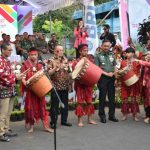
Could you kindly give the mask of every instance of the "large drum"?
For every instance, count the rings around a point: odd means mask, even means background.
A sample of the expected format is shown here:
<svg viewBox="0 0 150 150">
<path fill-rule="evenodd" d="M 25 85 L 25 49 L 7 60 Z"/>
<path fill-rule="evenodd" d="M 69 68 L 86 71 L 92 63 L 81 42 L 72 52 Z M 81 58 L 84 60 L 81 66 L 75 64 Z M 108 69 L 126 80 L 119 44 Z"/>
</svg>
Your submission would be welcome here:
<svg viewBox="0 0 150 150">
<path fill-rule="evenodd" d="M 47 77 L 44 73 L 43 70 L 41 70 L 39 71 L 32 76 L 31 78 L 27 80 L 27 87 L 29 87 L 38 97 L 42 97 L 46 95 L 52 88 L 52 85 Z"/>
<path fill-rule="evenodd" d="M 82 58 L 77 64 L 75 67 L 75 68 L 72 74 L 72 79 L 74 79 L 80 81 L 80 83 L 90 86 L 91 86 L 97 83 L 101 76 L 102 72 L 102 70 L 97 66 L 90 61 L 86 58 Z"/>
<path fill-rule="evenodd" d="M 135 74 L 133 70 L 128 71 L 123 77 L 123 80 L 126 86 L 130 86 L 136 83 L 139 79 L 139 77 Z"/>
</svg>

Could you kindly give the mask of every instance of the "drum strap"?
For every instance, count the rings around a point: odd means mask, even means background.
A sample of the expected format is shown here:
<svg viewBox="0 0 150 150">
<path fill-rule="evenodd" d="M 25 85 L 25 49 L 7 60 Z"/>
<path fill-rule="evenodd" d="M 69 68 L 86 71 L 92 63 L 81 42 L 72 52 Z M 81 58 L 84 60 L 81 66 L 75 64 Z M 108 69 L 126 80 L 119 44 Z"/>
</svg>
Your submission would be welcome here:
<svg viewBox="0 0 150 150">
<path fill-rule="evenodd" d="M 32 66 L 33 67 L 31 63 L 27 60 L 28 61 L 26 61 L 23 63 L 25 67 L 25 69 L 31 68 L 32 70 Z M 42 64 L 37 64 L 37 70 L 40 70 L 42 68 Z"/>
<path fill-rule="evenodd" d="M 30 66 L 29 61 L 25 61 L 23 64 L 25 67 L 25 69 L 31 68 L 31 64 Z"/>
</svg>

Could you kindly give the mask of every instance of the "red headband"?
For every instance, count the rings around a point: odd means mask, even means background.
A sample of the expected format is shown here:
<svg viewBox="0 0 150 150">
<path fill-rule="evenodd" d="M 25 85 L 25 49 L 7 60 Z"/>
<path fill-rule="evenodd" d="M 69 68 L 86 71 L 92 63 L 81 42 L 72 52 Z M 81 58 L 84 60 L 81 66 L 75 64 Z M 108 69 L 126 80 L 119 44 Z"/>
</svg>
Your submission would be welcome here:
<svg viewBox="0 0 150 150">
<path fill-rule="evenodd" d="M 80 50 L 81 51 L 85 49 L 89 49 L 88 48 L 87 46 L 83 46 Z"/>
<path fill-rule="evenodd" d="M 35 50 L 31 50 L 30 52 L 29 50 L 29 54 L 35 54 L 39 53 Z"/>
</svg>

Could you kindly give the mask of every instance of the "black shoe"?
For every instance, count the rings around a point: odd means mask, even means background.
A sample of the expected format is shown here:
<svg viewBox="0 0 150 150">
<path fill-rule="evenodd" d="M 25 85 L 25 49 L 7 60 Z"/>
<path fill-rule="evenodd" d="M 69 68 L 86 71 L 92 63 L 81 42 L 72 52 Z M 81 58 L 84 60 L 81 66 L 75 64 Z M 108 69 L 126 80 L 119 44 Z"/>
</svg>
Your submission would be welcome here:
<svg viewBox="0 0 150 150">
<path fill-rule="evenodd" d="M 115 116 L 113 117 L 109 117 L 109 120 L 115 122 L 119 122 L 119 121 Z"/>
<path fill-rule="evenodd" d="M 56 126 L 53 124 L 51 124 L 51 128 L 54 129 L 55 129 L 57 128 L 57 124 Z"/>
<path fill-rule="evenodd" d="M 4 134 L 9 137 L 13 137 L 17 136 L 17 133 L 14 132 L 10 129 Z"/>
<path fill-rule="evenodd" d="M 62 126 L 66 126 L 71 127 L 73 125 L 70 123 L 61 123 Z"/>
<path fill-rule="evenodd" d="M 106 117 L 100 117 L 100 122 L 102 123 L 106 123 Z"/>
<path fill-rule="evenodd" d="M 10 142 L 10 139 L 7 137 L 9 136 L 7 136 L 4 134 L 0 136 L 0 141 L 5 142 Z"/>
</svg>

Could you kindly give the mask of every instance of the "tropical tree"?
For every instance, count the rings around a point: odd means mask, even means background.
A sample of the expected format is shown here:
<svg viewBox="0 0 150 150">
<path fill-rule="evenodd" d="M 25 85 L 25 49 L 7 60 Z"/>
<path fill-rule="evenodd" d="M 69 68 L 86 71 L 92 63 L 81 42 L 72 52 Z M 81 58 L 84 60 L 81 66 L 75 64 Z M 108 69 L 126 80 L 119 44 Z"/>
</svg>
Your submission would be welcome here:
<svg viewBox="0 0 150 150">
<path fill-rule="evenodd" d="M 52 32 L 56 33 L 59 38 L 61 39 L 65 36 L 70 37 L 72 33 L 72 29 L 71 31 L 70 28 L 66 26 L 64 25 L 66 24 L 62 24 L 64 23 L 60 20 L 55 19 L 54 21 L 51 21 Z M 51 32 L 50 31 L 50 21 L 46 20 L 44 24 L 42 25 L 42 29 L 44 29 L 45 33 Z"/>
<path fill-rule="evenodd" d="M 72 19 L 72 16 L 75 10 L 81 10 L 83 6 L 81 3 L 77 3 L 77 4 L 61 9 L 53 11 L 50 11 L 46 13 L 38 15 L 34 18 L 33 23 L 33 27 L 34 31 L 36 31 L 46 33 L 50 33 L 50 15 L 52 19 L 52 32 L 53 32 L 57 31 L 57 34 L 60 34 L 57 30 L 59 30 L 61 29 L 62 34 L 66 35 L 66 36 L 71 37 L 73 36 L 73 29 L 76 24 L 77 24 L 75 20 Z M 100 4 L 106 2 L 111 0 L 95 0 L 95 5 Z M 55 26 L 59 25 L 58 26 L 58 27 Z M 66 34 L 67 32 L 67 35 Z"/>
</svg>

